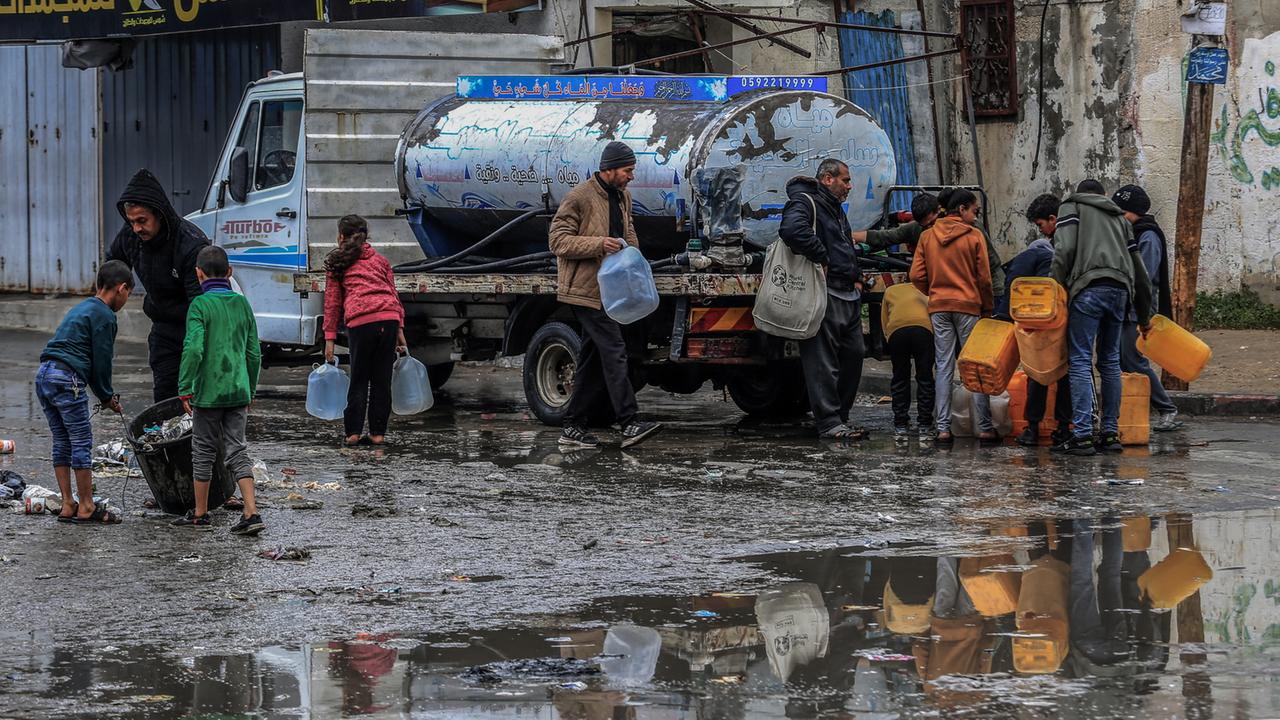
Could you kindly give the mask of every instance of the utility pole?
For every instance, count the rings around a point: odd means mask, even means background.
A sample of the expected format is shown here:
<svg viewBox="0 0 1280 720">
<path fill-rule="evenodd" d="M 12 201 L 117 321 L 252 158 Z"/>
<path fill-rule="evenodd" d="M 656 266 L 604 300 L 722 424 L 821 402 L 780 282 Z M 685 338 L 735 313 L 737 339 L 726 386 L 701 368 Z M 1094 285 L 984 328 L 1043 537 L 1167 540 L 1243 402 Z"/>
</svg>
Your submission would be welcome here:
<svg viewBox="0 0 1280 720">
<path fill-rule="evenodd" d="M 1215 82 L 1220 82 L 1215 74 L 1196 65 L 1196 54 L 1202 48 L 1192 48 L 1192 61 L 1188 65 L 1180 173 L 1176 218 L 1176 235 L 1171 287 L 1174 322 L 1192 331 L 1195 308 L 1205 202 L 1207 173 Z M 1172 390 L 1187 390 L 1187 383 L 1171 375 L 1166 371 L 1161 379 L 1165 387 Z"/>
</svg>

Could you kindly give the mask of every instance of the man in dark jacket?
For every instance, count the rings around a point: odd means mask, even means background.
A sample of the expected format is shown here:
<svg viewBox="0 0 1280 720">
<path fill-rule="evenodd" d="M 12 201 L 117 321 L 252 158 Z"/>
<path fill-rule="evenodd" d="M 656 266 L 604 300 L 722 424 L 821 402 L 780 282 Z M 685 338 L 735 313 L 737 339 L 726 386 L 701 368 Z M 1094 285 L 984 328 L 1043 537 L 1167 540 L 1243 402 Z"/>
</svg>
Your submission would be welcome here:
<svg viewBox="0 0 1280 720">
<path fill-rule="evenodd" d="M 1134 225 L 1134 233 L 1140 255 L 1156 296 L 1156 312 L 1172 318 L 1171 293 L 1168 270 L 1167 244 L 1164 232 L 1150 212 L 1151 202 L 1144 189 L 1136 185 L 1128 185 L 1120 188 L 1111 198 L 1124 212 L 1125 218 Z M 1152 430 L 1162 432 L 1174 430 L 1183 424 L 1176 419 L 1177 409 L 1162 384 L 1159 374 L 1155 372 L 1145 356 L 1138 352 L 1136 345 L 1139 333 L 1136 316 L 1131 310 L 1126 318 L 1121 337 L 1121 368 L 1123 372 L 1142 373 L 1150 377 L 1150 405 L 1159 415 L 1159 420 L 1151 425 Z"/>
<path fill-rule="evenodd" d="M 861 277 L 850 227 L 842 205 L 852 187 L 848 166 L 837 159 L 829 158 L 819 163 L 816 178 L 802 176 L 791 179 L 786 188 L 789 199 L 784 208 L 778 236 L 790 249 L 825 268 L 828 299 L 826 313 L 815 337 L 800 341 L 800 356 L 811 408 L 820 437 L 843 440 L 864 438 L 867 432 L 848 427 L 849 413 L 860 381 L 864 350 L 860 306 Z"/>
<path fill-rule="evenodd" d="M 1049 277 L 1054 255 L 1053 239 L 1056 229 L 1059 199 L 1053 194 L 1042 194 L 1033 200 L 1026 212 L 1026 218 L 1036 226 L 1041 235 L 1034 240 L 1006 266 L 1006 285 L 1004 295 L 997 299 L 996 318 L 1010 320 L 1010 297 L 1013 282 L 1021 277 Z M 1015 441 L 1025 447 L 1034 447 L 1039 445 L 1039 424 L 1043 421 L 1047 406 L 1048 387 L 1028 377 L 1024 420 L 1029 424 Z M 1070 422 L 1072 418 L 1069 376 L 1065 376 L 1056 382 L 1054 417 L 1057 425 L 1050 438 L 1055 446 L 1071 440 Z"/>
<path fill-rule="evenodd" d="M 210 242 L 199 228 L 180 217 L 172 206 L 165 191 L 153 174 L 143 168 L 135 174 L 118 201 L 117 208 L 126 224 L 117 234 L 108 251 L 106 260 L 121 260 L 136 273 L 146 291 L 143 308 L 152 325 L 148 340 L 150 365 L 153 375 L 153 397 L 156 402 L 178 396 L 178 376 L 185 331 L 186 314 L 191 300 L 202 292 L 196 274 L 196 256 Z"/>
</svg>

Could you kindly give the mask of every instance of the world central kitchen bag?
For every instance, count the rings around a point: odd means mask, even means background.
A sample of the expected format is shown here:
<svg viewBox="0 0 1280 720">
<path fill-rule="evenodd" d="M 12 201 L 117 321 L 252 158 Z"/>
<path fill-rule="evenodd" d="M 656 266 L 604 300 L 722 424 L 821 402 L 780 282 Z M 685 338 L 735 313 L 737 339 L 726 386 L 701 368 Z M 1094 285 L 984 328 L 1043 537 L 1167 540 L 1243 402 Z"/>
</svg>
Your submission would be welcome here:
<svg viewBox="0 0 1280 720">
<path fill-rule="evenodd" d="M 771 244 L 766 254 L 759 288 L 753 308 L 753 317 L 756 327 L 767 334 L 790 339 L 804 340 L 816 335 L 824 318 L 827 305 L 826 285 L 820 266 L 792 250 L 780 239 Z M 816 237 L 816 206 L 812 198 L 808 198 L 814 212 L 814 233 Z"/>
</svg>

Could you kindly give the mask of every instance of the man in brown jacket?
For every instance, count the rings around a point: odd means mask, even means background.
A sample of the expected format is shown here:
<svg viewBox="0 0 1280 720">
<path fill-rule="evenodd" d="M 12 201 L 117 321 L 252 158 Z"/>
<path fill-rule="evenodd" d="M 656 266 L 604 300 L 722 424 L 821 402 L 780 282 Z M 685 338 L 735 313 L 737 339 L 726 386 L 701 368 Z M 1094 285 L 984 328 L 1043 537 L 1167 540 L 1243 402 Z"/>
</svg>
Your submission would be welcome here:
<svg viewBox="0 0 1280 720">
<path fill-rule="evenodd" d="M 558 259 L 557 297 L 560 302 L 569 305 L 581 330 L 582 344 L 575 371 L 573 392 L 566 408 L 560 446 L 581 448 L 597 446 L 599 440 L 587 430 L 588 414 L 602 392 L 607 393 L 622 431 L 622 448 L 633 446 L 660 429 L 660 423 L 640 421 L 635 397 L 628 374 L 628 358 L 620 326 L 603 311 L 597 275 L 605 255 L 620 251 L 626 244 L 638 245 L 631 212 L 632 200 L 626 187 L 634 177 L 636 154 L 624 142 L 609 142 L 602 154 L 598 172 L 569 192 L 561 202 L 550 228 L 549 247 Z"/>
</svg>

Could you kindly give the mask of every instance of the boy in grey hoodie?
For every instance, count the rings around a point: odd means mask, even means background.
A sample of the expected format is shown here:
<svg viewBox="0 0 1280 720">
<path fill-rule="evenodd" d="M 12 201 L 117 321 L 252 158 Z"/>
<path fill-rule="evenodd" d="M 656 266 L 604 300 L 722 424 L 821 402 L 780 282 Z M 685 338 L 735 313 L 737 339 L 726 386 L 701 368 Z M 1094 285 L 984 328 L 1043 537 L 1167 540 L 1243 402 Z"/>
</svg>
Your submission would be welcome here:
<svg viewBox="0 0 1280 720">
<path fill-rule="evenodd" d="M 1152 288 L 1140 256 L 1131 225 L 1115 202 L 1096 192 L 1083 192 L 1079 188 L 1060 205 L 1055 232 L 1055 251 L 1050 274 L 1067 289 L 1069 297 L 1068 356 L 1075 437 L 1053 448 L 1076 455 L 1094 455 L 1097 451 L 1118 452 L 1122 450 L 1119 438 L 1119 415 L 1121 400 L 1120 339 L 1126 315 L 1132 303 L 1143 332 L 1150 326 Z M 1092 364 L 1095 342 L 1097 349 L 1097 365 L 1102 385 L 1102 430 L 1095 442 L 1092 434 L 1094 391 Z"/>
</svg>

